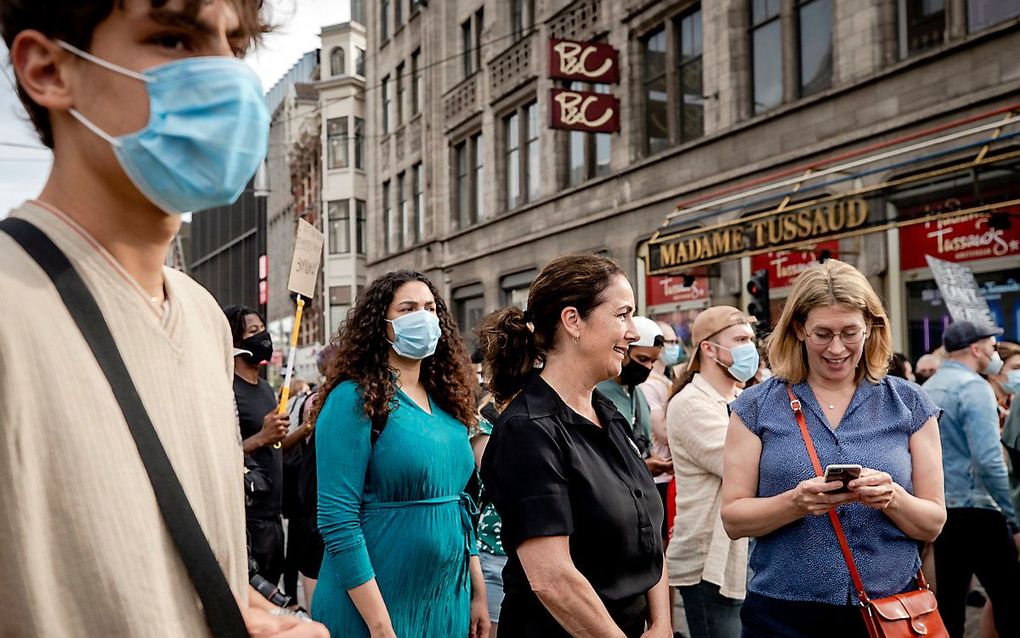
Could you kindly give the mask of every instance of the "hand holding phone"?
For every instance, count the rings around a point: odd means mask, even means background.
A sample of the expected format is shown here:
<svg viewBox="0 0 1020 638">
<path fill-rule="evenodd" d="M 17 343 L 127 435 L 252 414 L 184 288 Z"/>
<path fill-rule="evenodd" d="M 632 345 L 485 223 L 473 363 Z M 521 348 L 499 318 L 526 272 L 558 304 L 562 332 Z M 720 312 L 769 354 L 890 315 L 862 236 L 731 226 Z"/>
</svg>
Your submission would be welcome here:
<svg viewBox="0 0 1020 638">
<path fill-rule="evenodd" d="M 862 466 L 853 464 L 830 464 L 825 468 L 824 479 L 827 482 L 841 481 L 843 485 L 841 488 L 827 492 L 825 493 L 832 494 L 845 493 L 849 491 L 848 486 L 849 482 L 860 477 L 862 470 Z"/>
</svg>

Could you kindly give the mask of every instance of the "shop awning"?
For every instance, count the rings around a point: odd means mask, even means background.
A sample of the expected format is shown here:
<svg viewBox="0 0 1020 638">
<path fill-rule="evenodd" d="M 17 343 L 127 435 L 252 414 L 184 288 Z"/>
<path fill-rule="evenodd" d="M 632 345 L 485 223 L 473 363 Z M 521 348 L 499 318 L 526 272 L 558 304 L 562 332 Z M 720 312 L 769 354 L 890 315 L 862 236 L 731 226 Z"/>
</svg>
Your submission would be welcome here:
<svg viewBox="0 0 1020 638">
<path fill-rule="evenodd" d="M 1020 115 L 1020 103 L 908 134 L 899 138 L 757 178 L 681 202 L 649 241 L 648 274 L 679 274 L 701 266 L 760 253 L 810 246 L 824 240 L 833 240 L 950 217 L 977 214 L 999 213 L 1020 216 L 1020 188 L 978 193 L 948 211 L 883 205 L 889 195 L 928 182 L 970 172 L 1020 167 Z M 884 181 L 864 185 L 864 179 L 881 174 Z M 718 224 L 718 218 L 731 219 L 737 213 L 741 218 Z"/>
</svg>

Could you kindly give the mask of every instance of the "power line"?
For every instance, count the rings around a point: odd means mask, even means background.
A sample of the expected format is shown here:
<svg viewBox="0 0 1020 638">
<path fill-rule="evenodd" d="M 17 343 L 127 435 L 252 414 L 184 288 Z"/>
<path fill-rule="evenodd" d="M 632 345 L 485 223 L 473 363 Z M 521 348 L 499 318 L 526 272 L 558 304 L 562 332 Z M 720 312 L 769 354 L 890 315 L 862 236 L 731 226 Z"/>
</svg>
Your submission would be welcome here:
<svg viewBox="0 0 1020 638">
<path fill-rule="evenodd" d="M 472 53 L 479 51 L 496 43 L 511 38 L 521 40 L 535 33 L 544 22 L 541 22 L 523 30 L 519 33 L 511 32 L 479 44 L 463 51 L 429 63 L 417 68 L 417 72 L 420 76 L 422 71 L 433 68 L 452 61 L 460 60 Z M 321 110 L 324 106 L 350 99 L 350 97 L 343 97 L 320 100 L 316 106 L 306 114 L 273 121 L 274 124 L 282 124 L 306 118 Z M 357 90 L 357 95 L 363 95 L 371 91 L 380 89 L 387 84 L 411 77 L 413 82 L 414 71 L 406 71 L 376 84 L 367 85 Z M 294 82 L 294 84 L 309 84 L 312 82 Z M 320 75 L 323 64 L 320 60 Z M 388 134 L 376 136 L 385 138 Z M 404 63 L 402 58 L 400 63 Z"/>
<path fill-rule="evenodd" d="M 39 145 L 12 142 L 0 141 L 0 146 L 33 150 L 44 151 L 50 152 L 49 148 Z"/>
</svg>

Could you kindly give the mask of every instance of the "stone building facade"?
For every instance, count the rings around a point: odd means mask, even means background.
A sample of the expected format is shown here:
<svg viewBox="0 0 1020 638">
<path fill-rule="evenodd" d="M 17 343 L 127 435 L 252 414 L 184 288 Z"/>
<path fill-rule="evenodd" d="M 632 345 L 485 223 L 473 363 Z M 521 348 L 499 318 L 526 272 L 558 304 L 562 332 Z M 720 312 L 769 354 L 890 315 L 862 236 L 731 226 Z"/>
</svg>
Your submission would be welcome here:
<svg viewBox="0 0 1020 638">
<path fill-rule="evenodd" d="M 480 316 L 510 303 L 524 303 L 530 281 L 547 260 L 570 251 L 595 250 L 619 260 L 634 284 L 640 310 L 672 322 L 683 334 L 692 316 L 709 303 L 747 304 L 744 281 L 763 257 L 746 255 L 650 275 L 649 244 L 673 212 L 672 231 L 734 222 L 751 213 L 796 205 L 798 186 L 773 192 L 774 202 L 751 197 L 753 186 L 842 164 L 841 157 L 869 158 L 868 170 L 840 169 L 846 180 L 821 183 L 821 193 L 833 196 L 867 189 L 871 210 L 938 209 L 947 201 L 972 202 L 985 177 L 912 178 L 909 194 L 881 186 L 942 167 L 982 153 L 968 145 L 997 129 L 966 135 L 966 126 L 1003 120 L 991 155 L 1007 159 L 980 171 L 999 192 L 1011 189 L 1000 175 L 1010 174 L 1009 138 L 1017 127 L 1006 119 L 1020 100 L 1020 3 L 968 0 L 923 3 L 912 0 L 570 0 L 451 0 L 443 2 L 388 0 L 373 4 L 368 14 L 367 116 L 369 276 L 405 266 L 426 272 L 450 299 L 463 331 L 469 334 Z M 823 249 L 860 267 L 891 307 L 895 345 L 915 358 L 936 343 L 944 317 L 932 295 L 932 272 L 903 250 L 896 227 L 879 232 L 837 237 Z M 607 43 L 619 51 L 620 83 L 578 86 L 549 78 L 549 40 Z M 551 89 L 571 88 L 613 93 L 620 101 L 621 130 L 606 135 L 551 129 Z M 1016 339 L 1020 273 L 1016 269 L 1017 251 L 959 253 L 995 297 L 995 310 Z M 701 295 L 653 292 L 664 274 L 681 277 L 680 289 L 701 281 Z M 1005 244 L 1020 225 L 1012 208 L 998 208 L 995 226 L 1007 225 Z M 875 159 L 881 152 L 905 148 L 913 137 L 931 144 L 884 162 Z M 773 302 L 781 304 L 789 284 L 776 264 L 761 266 L 774 269 Z M 736 204 L 685 210 L 732 193 Z M 801 243 L 796 250 L 813 255 L 824 248 Z M 926 337 L 914 338 L 923 322 Z"/>
</svg>

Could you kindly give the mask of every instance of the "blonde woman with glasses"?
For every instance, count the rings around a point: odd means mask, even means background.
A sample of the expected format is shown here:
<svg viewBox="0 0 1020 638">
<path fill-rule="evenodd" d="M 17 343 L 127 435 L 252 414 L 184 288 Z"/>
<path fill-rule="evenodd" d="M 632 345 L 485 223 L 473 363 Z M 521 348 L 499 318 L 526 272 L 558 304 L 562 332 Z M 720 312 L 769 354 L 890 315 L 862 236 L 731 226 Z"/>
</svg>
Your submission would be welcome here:
<svg viewBox="0 0 1020 638">
<path fill-rule="evenodd" d="M 885 374 L 892 351 L 887 316 L 875 291 L 860 271 L 835 259 L 805 270 L 797 279 L 767 346 L 775 377 L 748 389 L 730 405 L 732 414 L 725 444 L 721 515 L 730 538 L 757 537 L 749 564 L 753 573 L 741 614 L 744 636 L 794 638 L 824 635 L 832 637 L 867 637 L 856 590 L 827 513 L 835 508 L 869 597 L 875 599 L 915 589 L 919 565 L 918 542 L 930 542 L 938 535 L 946 519 L 937 408 L 915 384 Z M 821 466 L 851 465 L 848 482 L 818 478 L 793 409 L 798 401 Z"/>
</svg>

